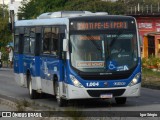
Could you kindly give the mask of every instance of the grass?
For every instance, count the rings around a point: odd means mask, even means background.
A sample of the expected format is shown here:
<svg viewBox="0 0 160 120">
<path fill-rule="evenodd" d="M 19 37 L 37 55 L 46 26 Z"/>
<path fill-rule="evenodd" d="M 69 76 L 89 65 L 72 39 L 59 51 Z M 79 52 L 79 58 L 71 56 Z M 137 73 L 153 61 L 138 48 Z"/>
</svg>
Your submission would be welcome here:
<svg viewBox="0 0 160 120">
<path fill-rule="evenodd" d="M 16 102 L 17 106 L 16 104 L 16 110 L 19 111 L 25 111 L 25 108 L 22 102 L 17 100 Z"/>
<path fill-rule="evenodd" d="M 160 91 L 160 72 L 158 71 L 154 71 L 150 69 L 143 68 L 142 71 L 142 87 L 145 87 L 155 89 L 159 89 Z"/>
</svg>

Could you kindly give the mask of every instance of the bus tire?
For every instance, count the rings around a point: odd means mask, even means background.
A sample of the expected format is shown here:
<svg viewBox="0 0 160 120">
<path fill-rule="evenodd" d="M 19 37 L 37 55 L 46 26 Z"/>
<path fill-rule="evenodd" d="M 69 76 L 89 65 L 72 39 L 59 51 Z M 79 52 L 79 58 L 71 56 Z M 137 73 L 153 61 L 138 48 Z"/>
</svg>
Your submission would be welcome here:
<svg viewBox="0 0 160 120">
<path fill-rule="evenodd" d="M 55 94 L 57 102 L 59 107 L 62 107 L 67 106 L 67 100 L 64 99 L 60 97 L 59 89 L 59 85 L 57 80 L 56 79 L 54 86 Z"/>
<path fill-rule="evenodd" d="M 120 98 L 115 98 L 116 103 L 121 105 L 126 103 L 127 98 L 125 97 L 118 97 Z"/>
<path fill-rule="evenodd" d="M 32 83 L 31 76 L 29 76 L 29 81 L 28 79 L 29 84 L 28 82 L 29 95 L 31 99 L 34 99 L 39 98 L 39 93 L 37 93 L 35 89 L 34 91 L 32 88 Z"/>
</svg>

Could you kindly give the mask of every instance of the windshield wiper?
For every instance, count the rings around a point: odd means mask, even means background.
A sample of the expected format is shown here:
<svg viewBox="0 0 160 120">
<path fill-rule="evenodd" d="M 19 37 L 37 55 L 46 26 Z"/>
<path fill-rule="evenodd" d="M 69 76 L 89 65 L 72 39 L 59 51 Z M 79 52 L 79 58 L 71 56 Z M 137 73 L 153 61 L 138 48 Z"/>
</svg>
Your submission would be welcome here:
<svg viewBox="0 0 160 120">
<path fill-rule="evenodd" d="M 90 40 L 94 46 L 95 46 L 97 50 L 102 51 L 102 48 L 94 41 L 95 39 L 91 36 L 89 37 L 93 40 Z M 88 36 L 89 36 L 89 35 L 88 34 Z"/>
<path fill-rule="evenodd" d="M 115 42 L 121 34 L 123 34 L 124 31 L 119 31 L 115 34 L 116 36 L 116 37 L 112 39 L 110 44 L 109 45 L 110 48 L 113 44 L 114 45 Z"/>
</svg>

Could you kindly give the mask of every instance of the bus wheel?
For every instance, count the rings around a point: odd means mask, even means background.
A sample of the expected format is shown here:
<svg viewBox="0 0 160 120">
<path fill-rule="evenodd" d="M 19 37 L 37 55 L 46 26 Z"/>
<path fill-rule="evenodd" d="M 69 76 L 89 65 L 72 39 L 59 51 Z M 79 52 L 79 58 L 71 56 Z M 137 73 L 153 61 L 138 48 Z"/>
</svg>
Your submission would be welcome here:
<svg viewBox="0 0 160 120">
<path fill-rule="evenodd" d="M 38 98 L 39 94 L 38 92 L 37 94 L 36 90 L 33 90 L 32 87 L 32 83 L 31 76 L 29 76 L 29 86 L 28 86 L 30 98 L 33 99 L 34 99 Z"/>
<path fill-rule="evenodd" d="M 116 103 L 119 104 L 125 104 L 127 99 L 126 97 L 118 97 L 120 98 L 115 98 Z"/>
<path fill-rule="evenodd" d="M 62 107 L 67 105 L 67 100 L 64 99 L 60 97 L 60 95 L 59 90 L 60 92 L 59 88 L 60 90 L 59 86 L 58 81 L 55 81 L 55 87 L 54 85 L 55 90 L 55 94 L 57 101 L 59 107 Z"/>
</svg>

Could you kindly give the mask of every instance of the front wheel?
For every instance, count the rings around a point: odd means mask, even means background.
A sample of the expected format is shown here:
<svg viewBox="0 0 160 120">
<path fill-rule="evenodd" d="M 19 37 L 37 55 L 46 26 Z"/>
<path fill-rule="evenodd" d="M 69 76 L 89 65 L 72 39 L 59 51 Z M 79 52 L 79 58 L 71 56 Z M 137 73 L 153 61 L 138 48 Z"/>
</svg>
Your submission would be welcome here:
<svg viewBox="0 0 160 120">
<path fill-rule="evenodd" d="M 115 100 L 117 104 L 121 104 L 121 105 L 126 103 L 127 98 L 125 97 L 118 97 L 120 98 L 115 98 Z"/>
<path fill-rule="evenodd" d="M 57 101 L 59 107 L 62 107 L 67 105 L 67 100 L 64 99 L 60 97 L 60 90 L 59 86 L 58 81 L 55 81 L 55 87 L 54 85 L 55 90 L 55 94 Z"/>
</svg>

